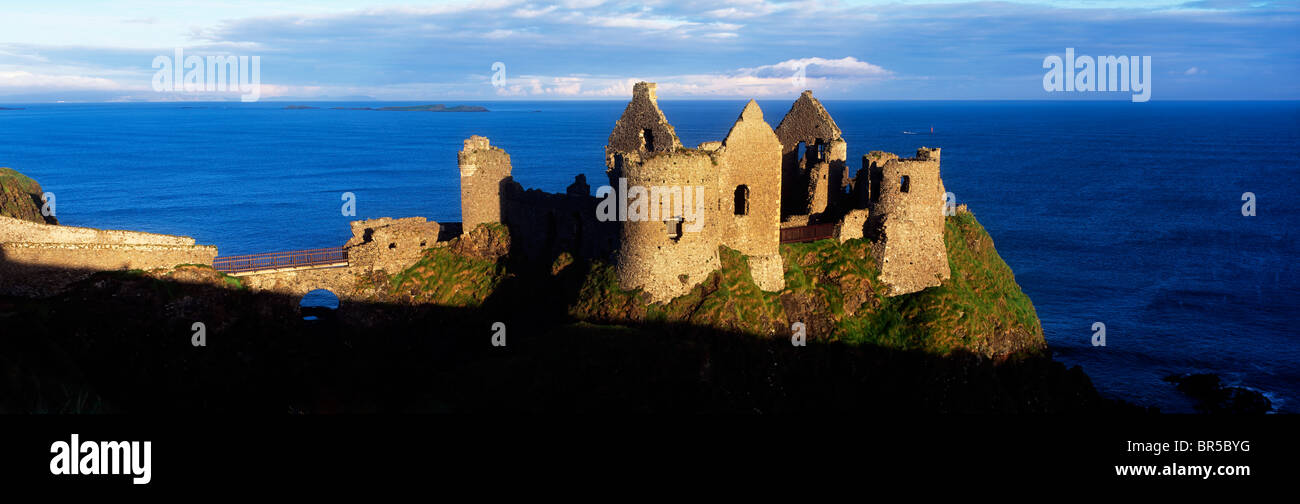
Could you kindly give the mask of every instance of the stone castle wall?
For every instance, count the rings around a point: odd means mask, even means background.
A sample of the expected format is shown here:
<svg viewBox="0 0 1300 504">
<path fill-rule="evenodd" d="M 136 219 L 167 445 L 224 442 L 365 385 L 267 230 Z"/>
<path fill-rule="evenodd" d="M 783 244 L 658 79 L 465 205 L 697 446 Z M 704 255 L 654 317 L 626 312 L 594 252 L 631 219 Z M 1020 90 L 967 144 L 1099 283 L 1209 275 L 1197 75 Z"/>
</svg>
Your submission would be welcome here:
<svg viewBox="0 0 1300 504">
<path fill-rule="evenodd" d="M 309 269 L 293 271 L 284 271 L 243 276 L 239 278 L 247 288 L 254 290 L 273 292 L 293 296 L 292 302 L 297 304 L 302 296 L 312 291 L 320 289 L 328 290 L 343 300 L 365 299 L 370 293 L 358 287 L 358 270 L 348 267 L 335 268 Z"/>
<path fill-rule="evenodd" d="M 13 218 L 0 216 L 0 242 L 65 243 L 139 245 L 150 244 L 184 246 L 195 244 L 195 240 L 189 237 L 120 230 L 107 230 L 69 226 L 44 224 Z"/>
<path fill-rule="evenodd" d="M 15 295 L 45 296 L 55 293 L 68 284 L 100 271 L 169 268 L 182 264 L 211 265 L 217 253 L 216 247 L 196 245 L 194 238 L 132 231 L 108 230 L 37 223 L 8 217 L 0 217 L 0 293 Z"/>
<path fill-rule="evenodd" d="M 621 240 L 616 269 L 620 285 L 627 290 L 641 288 L 650 295 L 652 302 L 665 302 L 684 294 L 720 267 L 718 248 L 723 223 L 718 218 L 718 172 L 714 155 L 706 151 L 684 150 L 649 156 L 646 160 L 625 164 L 623 171 L 627 187 L 692 187 L 692 193 L 702 186 L 704 193 L 702 215 L 698 216 L 699 231 L 690 231 L 691 221 L 683 222 L 681 234 L 670 233 L 669 226 L 663 220 L 630 218 L 621 225 Z M 686 201 L 694 208 L 696 195 Z"/>
<path fill-rule="evenodd" d="M 943 199 L 945 191 L 940 175 L 940 149 L 921 148 L 915 158 L 903 159 L 877 156 L 884 164 L 872 164 L 878 175 L 880 196 L 873 206 L 868 227 L 874 234 L 873 256 L 878 260 L 881 268 L 880 280 L 889 286 L 891 295 L 905 294 L 938 285 L 950 276 L 944 237 Z"/>
<path fill-rule="evenodd" d="M 398 273 L 418 261 L 423 255 L 423 250 L 434 246 L 440 234 L 440 227 L 437 222 L 429 221 L 423 217 L 412 217 L 396 219 L 386 217 L 350 222 L 352 237 L 345 245 L 350 267 L 365 272 L 382 270 L 392 274 Z"/>
<path fill-rule="evenodd" d="M 518 182 L 511 181 L 504 186 L 502 223 L 510 230 L 512 254 L 533 262 L 549 264 L 562 252 L 568 252 L 579 257 L 608 260 L 612 253 L 618 249 L 619 225 L 617 221 L 601 222 L 596 214 L 600 200 L 591 195 L 584 176 L 579 176 L 564 194 L 549 193 L 535 189 L 525 190 Z"/>
<path fill-rule="evenodd" d="M 719 219 L 722 230 L 721 238 L 723 244 L 750 257 L 751 272 L 757 285 L 766 291 L 778 291 L 784 287 L 784 269 L 779 250 L 781 215 L 781 178 L 782 146 L 771 127 L 764 119 L 762 110 L 752 99 L 746 106 L 717 151 L 719 163 Z"/>
<path fill-rule="evenodd" d="M 511 157 L 502 149 L 491 146 L 487 138 L 475 135 L 465 140 L 463 150 L 458 153 L 458 162 L 461 180 L 461 204 L 463 230 L 468 231 L 482 223 L 501 222 L 501 183 L 511 177 Z"/>
<path fill-rule="evenodd" d="M 0 244 L 0 294 L 43 297 L 56 293 L 67 285 L 101 271 L 170 268 L 183 264 L 211 265 L 218 251 L 215 246 L 105 243 L 51 243 L 5 242 Z"/>
</svg>

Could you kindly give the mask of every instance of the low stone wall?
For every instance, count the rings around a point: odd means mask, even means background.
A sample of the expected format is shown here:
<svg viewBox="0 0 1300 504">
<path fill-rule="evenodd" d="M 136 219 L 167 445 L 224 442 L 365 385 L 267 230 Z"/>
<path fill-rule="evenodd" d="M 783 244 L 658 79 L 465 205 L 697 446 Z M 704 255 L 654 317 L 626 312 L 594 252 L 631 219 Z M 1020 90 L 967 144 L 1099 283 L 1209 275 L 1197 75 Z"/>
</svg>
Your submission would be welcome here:
<svg viewBox="0 0 1300 504">
<path fill-rule="evenodd" d="M 108 230 L 37 223 L 8 217 L 0 217 L 0 294 L 36 296 L 46 296 L 57 292 L 67 285 L 99 271 L 168 268 L 181 264 L 211 265 L 217 253 L 217 247 L 196 245 L 194 239 L 189 237 L 119 230 Z"/>
<path fill-rule="evenodd" d="M 215 246 L 190 245 L 186 246 L 146 244 L 130 244 L 32 243 L 11 242 L 0 244 L 0 259 L 3 263 L 31 267 L 35 266 L 73 269 L 114 270 L 170 268 L 180 264 L 198 264 L 211 265 L 218 251 Z"/>
<path fill-rule="evenodd" d="M 189 237 L 120 230 L 105 230 L 80 227 L 44 224 L 7 217 L 0 217 L 0 242 L 58 243 L 63 244 L 104 244 L 137 245 L 153 244 L 158 245 L 191 246 L 195 244 L 195 240 Z"/>
<path fill-rule="evenodd" d="M 27 296 L 46 296 L 56 293 L 68 284 L 83 279 L 98 271 L 169 268 L 182 264 L 198 264 L 211 265 L 218 250 L 213 246 L 136 244 L 37 243 L 9 242 L 0 244 L 0 294 Z"/>
<path fill-rule="evenodd" d="M 323 289 L 331 291 L 342 300 L 352 300 L 366 297 L 369 293 L 358 288 L 357 277 L 364 272 L 353 268 L 339 267 L 337 268 L 323 268 L 248 275 L 239 277 L 245 286 L 253 290 L 273 292 L 296 297 L 295 301 L 312 290 Z"/>
</svg>

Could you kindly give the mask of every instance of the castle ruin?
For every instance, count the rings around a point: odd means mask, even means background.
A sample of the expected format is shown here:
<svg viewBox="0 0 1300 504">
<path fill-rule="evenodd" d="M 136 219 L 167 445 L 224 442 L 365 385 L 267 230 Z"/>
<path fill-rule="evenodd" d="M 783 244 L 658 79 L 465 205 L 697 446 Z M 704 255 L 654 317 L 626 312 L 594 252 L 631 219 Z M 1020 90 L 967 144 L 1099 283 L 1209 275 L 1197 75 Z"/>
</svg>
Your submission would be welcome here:
<svg viewBox="0 0 1300 504">
<path fill-rule="evenodd" d="M 872 257 L 880 264 L 880 279 L 893 296 L 937 286 L 950 275 L 943 238 L 943 186 L 939 174 L 939 149 L 923 148 L 911 159 L 874 151 L 864 156 L 862 168 L 852 177 L 847 166 L 847 145 L 832 117 L 810 91 L 804 91 L 774 130 L 755 101 L 749 100 L 723 140 L 705 142 L 694 148 L 685 147 L 658 105 L 655 83 L 635 84 L 632 98 L 614 126 L 605 149 L 607 185 L 594 196 L 584 176 L 579 175 L 563 195 L 524 189 L 512 179 L 509 154 L 478 135 L 466 140 L 459 156 L 464 230 L 484 223 L 501 222 L 512 232 L 512 254 L 547 263 L 562 252 L 613 261 L 621 288 L 644 290 L 653 302 L 665 302 L 686 293 L 720 267 L 719 246 L 726 246 L 745 255 L 754 283 L 767 292 L 784 289 L 784 266 L 780 251 L 783 229 L 832 224 L 837 239 L 872 239 Z M 618 200 L 617 214 L 608 204 Z"/>
</svg>

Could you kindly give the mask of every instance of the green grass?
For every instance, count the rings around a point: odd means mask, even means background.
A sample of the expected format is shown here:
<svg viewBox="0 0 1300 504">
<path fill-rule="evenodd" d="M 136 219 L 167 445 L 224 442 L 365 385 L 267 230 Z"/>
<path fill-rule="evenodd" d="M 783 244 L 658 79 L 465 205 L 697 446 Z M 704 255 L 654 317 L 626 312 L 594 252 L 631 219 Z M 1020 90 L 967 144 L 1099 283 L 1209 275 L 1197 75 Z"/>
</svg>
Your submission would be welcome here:
<svg viewBox="0 0 1300 504">
<path fill-rule="evenodd" d="M 46 218 L 41 213 L 41 206 L 37 200 L 42 195 L 42 189 L 36 181 L 10 168 L 0 168 L 0 216 L 10 217 L 37 222 L 45 222 Z"/>
<path fill-rule="evenodd" d="M 1017 285 L 1012 271 L 994 250 L 991 238 L 972 214 L 964 213 L 946 219 L 945 236 L 952 276 L 940 286 L 901 296 L 885 297 L 886 287 L 877 281 L 880 269 L 870 254 L 871 242 L 853 239 L 842 244 L 832 240 L 781 245 L 786 287 L 779 293 L 764 292 L 753 283 L 745 257 L 732 249 L 720 248 L 721 268 L 686 294 L 664 304 L 647 304 L 641 292 L 620 289 L 613 266 L 595 263 L 569 313 L 580 320 L 613 323 L 636 321 L 689 323 L 765 336 L 787 336 L 791 323 L 801 318 L 824 317 L 832 328 L 829 340 L 904 349 L 915 349 L 944 354 L 960 348 L 988 355 L 1004 355 L 1012 351 L 1040 348 L 1044 345 L 1041 328 L 1030 300 Z M 802 309 L 788 314 L 783 299 Z"/>
<path fill-rule="evenodd" d="M 11 187 L 15 189 L 29 194 L 40 192 L 40 186 L 36 181 L 17 171 L 11 168 L 4 167 L 0 167 L 0 185 L 7 187 Z"/>
<path fill-rule="evenodd" d="M 1030 298 L 1019 288 L 1011 269 L 996 252 L 991 238 L 971 213 L 963 212 L 946 219 L 945 240 L 952 277 L 938 287 L 896 298 L 898 312 L 927 326 L 949 346 L 980 344 L 979 338 L 1008 337 L 1027 339 L 1024 343 L 1041 342 L 1043 338 L 1040 324 Z"/>
<path fill-rule="evenodd" d="M 240 290 L 245 290 L 248 288 L 244 283 L 242 279 L 238 277 L 227 275 L 223 273 L 222 278 L 226 285 L 229 287 Z"/>
<path fill-rule="evenodd" d="M 424 257 L 409 268 L 391 277 L 389 284 L 389 294 L 408 297 L 412 301 L 451 306 L 471 307 L 480 305 L 496 288 L 506 276 L 504 268 L 496 262 L 462 256 L 444 248 L 426 250 Z"/>
<path fill-rule="evenodd" d="M 760 290 L 752 279 L 746 257 L 734 250 L 721 246 L 718 253 L 723 267 L 715 272 L 685 295 L 677 298 L 666 304 L 654 304 L 647 307 L 647 315 L 651 320 L 670 321 L 681 321 L 728 330 L 736 330 L 756 334 L 772 334 L 785 324 L 778 295 Z"/>
<path fill-rule="evenodd" d="M 781 245 L 780 250 L 785 267 L 785 288 L 779 292 L 766 292 L 757 287 L 750 273 L 747 258 L 733 249 L 719 247 L 720 268 L 684 295 L 665 303 L 649 303 L 644 291 L 621 289 L 614 266 L 598 261 L 590 262 L 575 299 L 568 305 L 568 315 L 580 322 L 619 324 L 642 322 L 684 323 L 769 337 L 788 337 L 793 321 L 819 327 L 817 337 L 858 345 L 866 344 L 902 349 L 914 349 L 943 354 L 962 349 L 990 356 L 1003 356 L 1044 346 L 1042 332 L 1032 304 L 1015 281 L 1014 274 L 994 249 L 991 239 L 972 214 L 964 212 L 946 219 L 944 235 L 952 277 L 941 285 L 906 295 L 886 298 L 886 287 L 877 280 L 879 268 L 871 253 L 872 242 L 860 239 L 839 243 L 833 240 Z M 386 286 L 390 295 L 406 301 L 465 307 L 481 306 L 509 274 L 502 262 L 465 257 L 445 247 L 428 250 L 418 263 L 378 284 Z"/>
</svg>

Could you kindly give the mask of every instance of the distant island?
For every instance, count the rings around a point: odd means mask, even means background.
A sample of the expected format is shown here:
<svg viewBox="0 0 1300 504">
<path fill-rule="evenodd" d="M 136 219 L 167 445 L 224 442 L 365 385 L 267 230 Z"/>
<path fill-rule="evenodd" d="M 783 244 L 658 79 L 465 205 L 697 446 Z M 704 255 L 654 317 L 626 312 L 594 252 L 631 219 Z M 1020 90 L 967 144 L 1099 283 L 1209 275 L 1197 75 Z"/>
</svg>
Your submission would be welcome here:
<svg viewBox="0 0 1300 504">
<path fill-rule="evenodd" d="M 370 107 L 332 107 L 331 110 L 355 110 L 378 111 L 405 111 L 428 112 L 488 112 L 489 110 L 482 106 L 460 105 L 448 107 L 443 104 L 430 104 L 428 105 L 404 106 Z M 319 107 L 300 105 L 291 105 L 284 108 L 290 110 L 303 110 L 318 109 Z"/>
<path fill-rule="evenodd" d="M 24 108 L 16 108 L 0 107 L 0 111 L 17 110 L 24 110 Z"/>
</svg>

